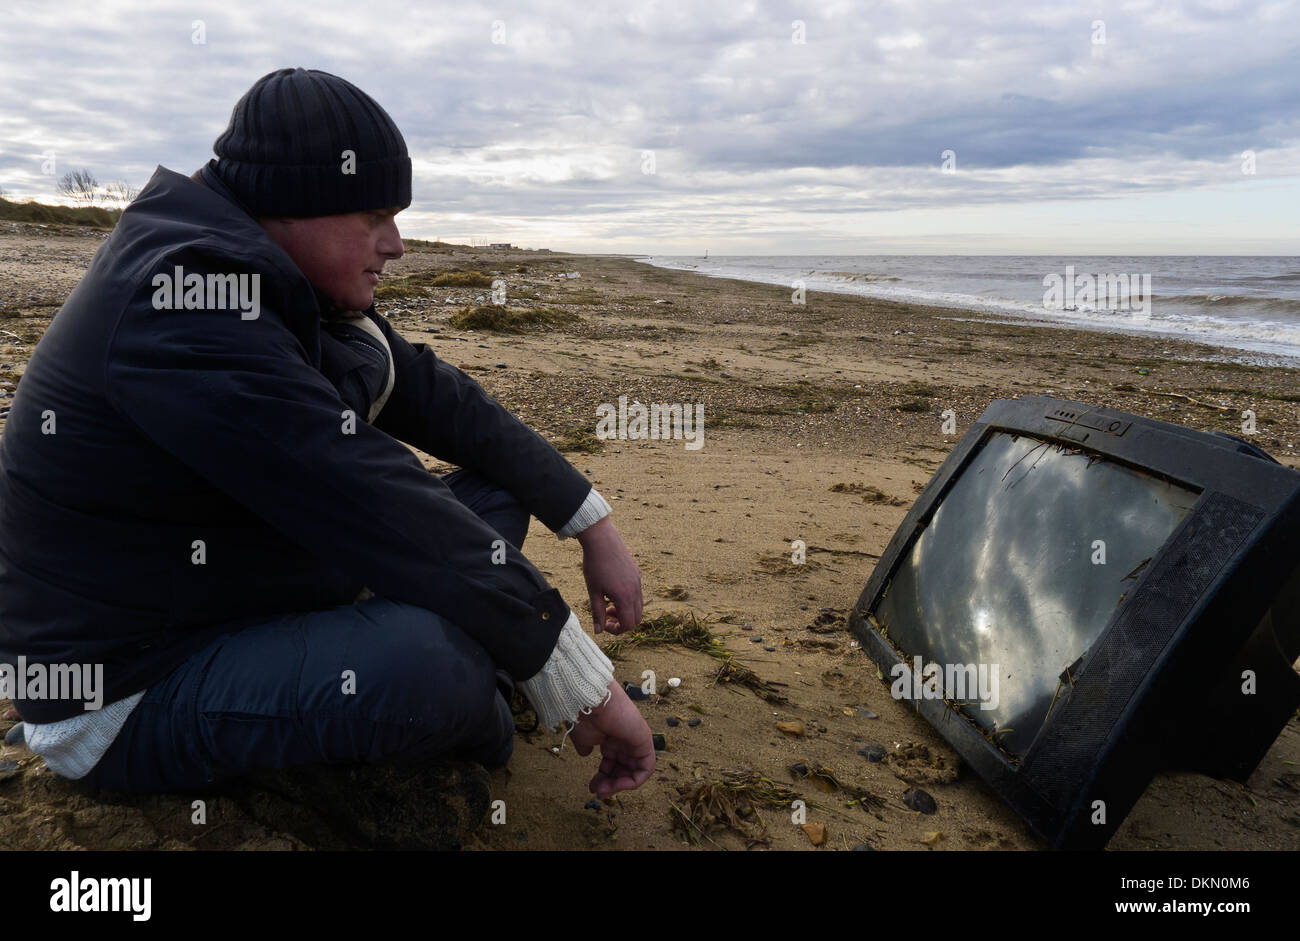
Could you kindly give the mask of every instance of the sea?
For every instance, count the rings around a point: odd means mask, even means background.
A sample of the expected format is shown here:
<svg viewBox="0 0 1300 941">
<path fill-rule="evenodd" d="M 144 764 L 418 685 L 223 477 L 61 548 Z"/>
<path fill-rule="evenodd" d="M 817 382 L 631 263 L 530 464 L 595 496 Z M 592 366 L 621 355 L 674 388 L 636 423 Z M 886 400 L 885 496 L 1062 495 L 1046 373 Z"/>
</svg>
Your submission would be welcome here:
<svg viewBox="0 0 1300 941">
<path fill-rule="evenodd" d="M 1195 341 L 1218 347 L 1224 360 L 1300 367 L 1300 258 L 1293 256 L 1057 256 L 858 255 L 700 256 L 640 255 L 634 259 L 660 267 L 693 271 L 710 276 L 784 285 L 794 291 L 838 293 L 981 312 L 980 317 Z"/>
</svg>

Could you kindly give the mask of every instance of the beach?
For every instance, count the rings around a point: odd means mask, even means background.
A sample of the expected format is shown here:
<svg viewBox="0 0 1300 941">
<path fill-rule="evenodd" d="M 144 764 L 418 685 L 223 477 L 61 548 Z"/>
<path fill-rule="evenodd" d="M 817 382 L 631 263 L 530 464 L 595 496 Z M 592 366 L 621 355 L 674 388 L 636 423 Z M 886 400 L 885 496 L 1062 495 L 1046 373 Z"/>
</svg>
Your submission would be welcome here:
<svg viewBox="0 0 1300 941">
<path fill-rule="evenodd" d="M 1242 434 L 1243 412 L 1253 412 L 1256 444 L 1292 469 L 1300 466 L 1300 370 L 1239 362 L 1225 349 L 1173 340 L 1020 323 L 971 311 L 812 291 L 796 305 L 789 288 L 651 266 L 628 257 L 418 246 L 386 268 L 377 307 L 405 337 L 467 372 L 524 421 L 557 444 L 612 504 L 614 521 L 641 568 L 647 618 L 696 619 L 732 658 L 674 643 L 623 646 L 614 660 L 617 679 L 639 685 L 652 670 L 657 693 L 638 704 L 652 731 L 666 737 L 651 781 L 592 810 L 586 785 L 599 761 L 544 731 L 519 732 L 509 770 L 493 773 L 493 798 L 504 800 L 505 822 L 483 824 L 467 849 L 713 849 L 848 850 L 1038 849 L 1043 844 L 907 704 L 895 701 L 843 622 L 916 494 L 991 401 L 1041 393 L 1208 430 Z M 0 848 L 303 849 L 295 837 L 254 821 L 222 797 L 208 805 L 209 837 L 189 825 L 189 797 L 149 796 L 109 804 L 80 793 L 20 746 L 4 746 L 0 758 L 21 764 L 0 781 Z M 1291 720 L 1246 785 L 1181 772 L 1158 776 L 1110 843 L 1112 849 L 1300 849 L 1300 721 Z M 0 389 L 12 390 L 35 343 L 103 240 L 94 230 L 3 223 L 0 234 Z M 807 829 L 792 823 L 788 809 L 767 809 L 688 841 L 680 822 L 699 786 L 745 770 L 780 785 L 807 803 Z M 541 309 L 558 315 L 515 334 L 453 327 L 452 314 L 492 299 L 487 288 L 431 286 L 429 274 L 473 270 L 504 282 L 507 310 Z M 591 629 L 579 547 L 534 522 L 523 549 Z M 597 437 L 600 415 L 629 415 L 633 403 L 673 405 L 704 419 L 694 438 L 640 439 L 626 420 L 627 438 Z M 721 663 L 745 666 L 759 681 L 756 687 L 714 679 Z M 933 796 L 937 812 L 922 814 L 902 801 L 913 786 Z M 418 454 L 433 472 L 452 469 L 431 456 Z M 807 548 L 803 565 L 791 562 L 796 540 Z M 858 753 L 880 745 L 882 761 Z"/>
</svg>

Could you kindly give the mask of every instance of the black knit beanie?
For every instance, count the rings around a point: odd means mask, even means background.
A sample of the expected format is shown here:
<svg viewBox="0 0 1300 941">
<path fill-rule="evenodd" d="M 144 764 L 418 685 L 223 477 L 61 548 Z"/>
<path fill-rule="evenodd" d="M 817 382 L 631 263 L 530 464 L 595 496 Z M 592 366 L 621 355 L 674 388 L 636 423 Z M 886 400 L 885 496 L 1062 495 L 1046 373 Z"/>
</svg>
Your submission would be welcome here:
<svg viewBox="0 0 1300 941">
<path fill-rule="evenodd" d="M 214 143 L 216 158 L 209 164 L 254 216 L 308 217 L 410 206 L 412 166 L 403 137 L 389 115 L 369 95 L 342 78 L 314 69 L 284 68 L 261 77 L 235 105 L 228 128 Z"/>
</svg>

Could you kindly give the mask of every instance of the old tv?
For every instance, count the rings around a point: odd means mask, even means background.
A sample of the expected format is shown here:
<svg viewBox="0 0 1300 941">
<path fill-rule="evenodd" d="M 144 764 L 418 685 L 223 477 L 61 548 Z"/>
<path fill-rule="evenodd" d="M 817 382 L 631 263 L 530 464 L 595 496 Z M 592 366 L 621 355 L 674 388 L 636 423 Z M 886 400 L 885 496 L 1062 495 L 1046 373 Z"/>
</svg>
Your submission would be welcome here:
<svg viewBox="0 0 1300 941">
<path fill-rule="evenodd" d="M 877 564 L 850 617 L 850 626 L 899 699 L 905 697 L 986 783 L 1054 849 L 1103 848 L 1158 771 L 1178 768 L 1245 781 L 1300 704 L 1300 677 L 1292 666 L 1300 652 L 1300 475 L 1238 436 L 1194 430 L 1118 411 L 1039 395 L 993 402 L 955 447 L 916 501 Z"/>
</svg>

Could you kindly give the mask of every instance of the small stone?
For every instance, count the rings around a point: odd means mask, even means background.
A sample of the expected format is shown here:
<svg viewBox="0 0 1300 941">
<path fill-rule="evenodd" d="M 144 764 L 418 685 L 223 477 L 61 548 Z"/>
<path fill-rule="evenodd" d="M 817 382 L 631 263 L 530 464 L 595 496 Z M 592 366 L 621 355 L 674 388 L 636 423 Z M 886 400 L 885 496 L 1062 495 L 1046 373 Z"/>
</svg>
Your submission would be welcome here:
<svg viewBox="0 0 1300 941">
<path fill-rule="evenodd" d="M 755 636 L 749 639 L 753 643 L 761 643 L 763 639 L 761 635 L 759 636 Z"/>
<path fill-rule="evenodd" d="M 641 701 L 648 700 L 651 696 L 641 686 L 630 683 L 624 683 L 624 689 L 629 699 L 635 701 Z"/>
<path fill-rule="evenodd" d="M 908 789 L 903 796 L 903 802 L 910 808 L 924 814 L 933 814 L 937 812 L 937 805 L 933 797 L 923 790 L 914 787 Z"/>
<path fill-rule="evenodd" d="M 747 624 L 742 625 L 742 630 L 749 631 L 754 630 L 751 624 Z"/>
<path fill-rule="evenodd" d="M 12 745 L 21 744 L 25 741 L 24 724 L 20 722 L 13 726 L 5 733 L 4 742 L 7 745 Z"/>
<path fill-rule="evenodd" d="M 795 777 L 807 777 L 809 770 L 805 763 L 800 762 L 790 766 L 789 771 Z"/>
<path fill-rule="evenodd" d="M 858 750 L 858 754 L 864 757 L 870 762 L 879 762 L 883 761 L 885 754 L 885 750 L 882 744 L 869 744 Z"/>
<path fill-rule="evenodd" d="M 868 844 L 862 843 L 864 844 L 858 844 L 853 847 L 851 851 L 875 851 L 873 847 Z"/>
<path fill-rule="evenodd" d="M 682 680 L 678 677 L 671 677 L 668 681 L 668 685 L 673 688 L 677 688 L 680 687 Z"/>
<path fill-rule="evenodd" d="M 801 605 L 800 608 L 801 611 L 806 611 L 809 609 L 807 605 Z"/>
<path fill-rule="evenodd" d="M 696 717 L 689 720 L 687 725 L 692 728 L 699 726 L 702 722 L 701 718 Z"/>
<path fill-rule="evenodd" d="M 801 829 L 808 835 L 813 845 L 818 846 L 825 844 L 827 838 L 825 825 L 820 823 L 806 823 L 801 825 Z"/>
<path fill-rule="evenodd" d="M 765 645 L 764 650 L 770 652 L 775 652 L 776 648 L 771 646 L 766 646 Z"/>
<path fill-rule="evenodd" d="M 653 736 L 653 744 L 655 751 L 662 751 L 666 750 L 666 740 L 663 734 L 659 733 L 655 733 Z"/>
<path fill-rule="evenodd" d="M 507 369 L 507 364 L 503 362 L 495 363 L 495 368 L 500 369 Z"/>
<path fill-rule="evenodd" d="M 860 706 L 855 708 L 858 714 L 867 719 L 880 719 L 879 715 L 875 713 L 871 710 Z"/>
<path fill-rule="evenodd" d="M 604 807 L 599 799 L 593 798 L 584 805 L 584 809 L 599 811 Z"/>
<path fill-rule="evenodd" d="M 666 724 L 670 727 L 678 727 L 680 723 L 679 719 L 675 717 L 668 717 L 666 720 Z"/>
<path fill-rule="evenodd" d="M 805 732 L 804 724 L 799 720 L 786 720 L 776 722 L 776 728 L 780 731 L 788 734 L 797 735 L 803 735 Z"/>
</svg>

